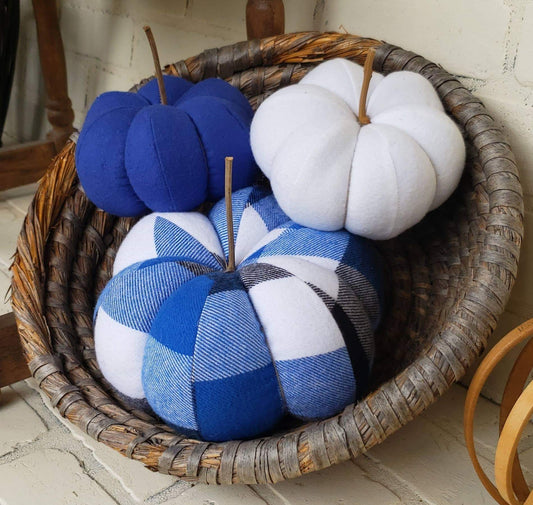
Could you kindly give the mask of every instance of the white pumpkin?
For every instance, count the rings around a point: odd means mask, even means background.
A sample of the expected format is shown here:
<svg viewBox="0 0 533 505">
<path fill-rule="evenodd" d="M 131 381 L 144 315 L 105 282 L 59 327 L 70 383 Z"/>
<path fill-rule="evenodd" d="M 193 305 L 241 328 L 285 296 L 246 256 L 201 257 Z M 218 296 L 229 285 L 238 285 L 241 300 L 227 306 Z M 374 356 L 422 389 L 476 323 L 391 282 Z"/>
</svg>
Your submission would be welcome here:
<svg viewBox="0 0 533 505">
<path fill-rule="evenodd" d="M 465 145 L 459 129 L 444 111 L 441 101 L 431 84 L 421 75 L 406 71 L 392 73 L 385 77 L 376 73 L 372 74 L 366 99 L 366 113 L 370 120 L 369 124 L 359 123 L 359 103 L 364 75 L 363 67 L 344 59 L 334 59 L 323 63 L 307 74 L 300 83 L 281 89 L 265 100 L 255 114 L 251 128 L 251 145 L 257 163 L 268 178 L 280 206 L 290 218 L 302 225 L 328 231 L 345 228 L 352 233 L 374 239 L 387 239 L 396 236 L 417 223 L 430 211 L 442 204 L 458 186 L 465 161 Z"/>
</svg>

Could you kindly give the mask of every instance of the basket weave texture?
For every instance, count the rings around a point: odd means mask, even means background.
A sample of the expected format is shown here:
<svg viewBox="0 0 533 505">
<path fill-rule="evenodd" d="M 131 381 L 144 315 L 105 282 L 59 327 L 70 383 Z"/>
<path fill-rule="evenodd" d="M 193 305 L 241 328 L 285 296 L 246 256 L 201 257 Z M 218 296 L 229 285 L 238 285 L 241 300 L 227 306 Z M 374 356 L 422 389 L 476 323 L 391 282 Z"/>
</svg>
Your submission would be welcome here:
<svg viewBox="0 0 533 505">
<path fill-rule="evenodd" d="M 244 42 L 210 51 L 166 67 L 166 72 L 196 81 L 218 75 L 243 91 L 254 107 L 276 89 L 298 81 L 311 69 L 326 58 L 345 57 L 362 64 L 369 47 L 376 47 L 374 70 L 385 73 L 403 69 L 421 73 L 433 83 L 446 108 L 464 132 L 468 153 L 467 167 L 459 188 L 447 203 L 401 237 L 379 244 L 389 266 L 391 283 L 389 312 L 377 337 L 377 360 L 372 394 L 334 417 L 253 440 L 206 443 L 184 438 L 144 413 L 129 409 L 110 393 L 95 360 L 91 317 L 96 298 L 110 277 L 115 252 L 135 220 L 110 216 L 90 203 L 77 183 L 74 162 L 74 139 L 63 149 L 42 181 L 29 211 L 19 238 L 13 269 L 12 301 L 23 346 L 33 375 L 59 413 L 99 441 L 155 470 L 188 480 L 216 484 L 277 482 L 317 470 L 362 454 L 422 412 L 461 376 L 482 350 L 505 305 L 516 275 L 523 228 L 523 199 L 517 169 L 511 149 L 481 102 L 442 68 L 413 53 L 379 41 L 345 34 L 306 32 Z"/>
</svg>

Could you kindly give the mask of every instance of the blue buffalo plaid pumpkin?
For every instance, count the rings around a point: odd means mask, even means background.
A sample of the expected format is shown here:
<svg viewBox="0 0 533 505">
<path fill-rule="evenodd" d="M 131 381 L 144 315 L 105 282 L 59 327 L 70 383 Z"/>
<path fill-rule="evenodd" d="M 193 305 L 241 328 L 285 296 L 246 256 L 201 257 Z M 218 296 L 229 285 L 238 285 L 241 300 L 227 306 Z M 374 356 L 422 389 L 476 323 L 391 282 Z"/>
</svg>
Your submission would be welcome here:
<svg viewBox="0 0 533 505">
<path fill-rule="evenodd" d="M 333 415 L 365 394 L 375 351 L 373 335 L 383 309 L 383 277 L 381 261 L 371 242 L 344 231 L 324 232 L 305 228 L 287 219 L 271 195 L 263 189 L 248 188 L 235 193 L 233 199 L 237 270 L 225 272 L 228 251 L 225 208 L 222 201 L 215 205 L 208 217 L 196 213 L 148 215 L 133 228 L 117 255 L 118 269 L 101 296 L 95 312 L 95 336 L 97 357 L 104 376 L 123 394 L 138 399 L 145 397 L 152 408 L 164 421 L 186 435 L 214 441 L 253 437 L 273 428 L 287 413 L 306 421 Z"/>
</svg>

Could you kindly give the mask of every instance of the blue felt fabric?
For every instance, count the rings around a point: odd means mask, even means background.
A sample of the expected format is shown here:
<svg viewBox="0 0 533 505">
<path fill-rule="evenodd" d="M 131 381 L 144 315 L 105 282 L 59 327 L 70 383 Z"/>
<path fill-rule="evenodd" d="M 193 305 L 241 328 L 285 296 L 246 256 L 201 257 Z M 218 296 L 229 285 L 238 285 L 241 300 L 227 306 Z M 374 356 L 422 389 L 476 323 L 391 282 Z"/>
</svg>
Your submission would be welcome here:
<svg viewBox="0 0 533 505">
<path fill-rule="evenodd" d="M 120 108 L 134 108 L 139 110 L 144 107 L 150 104 L 147 99 L 142 96 L 135 93 L 120 91 L 112 91 L 103 93 L 96 98 L 88 111 L 84 121 L 82 131 L 90 126 L 94 121 L 99 119 L 102 115 L 106 114 L 112 110 Z"/>
<path fill-rule="evenodd" d="M 125 144 L 130 125 L 136 115 L 146 104 L 145 100 L 128 93 L 109 93 L 101 96 L 96 100 L 88 115 L 88 119 L 82 129 L 76 147 L 75 158 L 78 174 L 81 184 L 87 195 L 96 205 L 110 213 L 121 216 L 134 216 L 147 212 L 147 207 L 140 199 L 132 187 L 126 172 L 125 163 Z"/>
<path fill-rule="evenodd" d="M 257 175 L 257 167 L 254 161 L 249 142 L 249 132 L 253 111 L 249 103 L 240 91 L 221 79 L 208 79 L 195 85 L 188 81 L 174 76 L 164 76 L 169 106 L 161 106 L 157 80 L 153 79 L 139 89 L 139 93 L 119 92 L 105 93 L 96 99 L 89 111 L 77 144 L 76 161 L 81 183 L 90 199 L 98 206 L 111 213 L 122 216 L 137 216 L 148 211 L 171 212 L 192 210 L 208 199 L 214 201 L 224 194 L 224 158 L 230 155 L 235 157 L 233 187 L 237 189 L 250 185 Z"/>
<path fill-rule="evenodd" d="M 251 121 L 253 114 L 253 110 L 245 96 L 236 88 L 220 78 L 209 78 L 199 82 L 186 92 L 175 104 L 178 105 L 183 102 L 192 98 L 202 96 L 209 96 L 221 98 L 234 104 L 239 107 L 239 112 L 247 121 Z"/>
<path fill-rule="evenodd" d="M 241 113 L 240 109 L 227 100 L 208 96 L 198 96 L 181 102 L 178 107 L 189 115 L 195 125 L 204 148 L 207 165 L 208 177 L 207 196 L 209 200 L 214 201 L 224 197 L 225 169 L 225 156 L 234 156 L 233 169 L 233 188 L 236 190 L 253 184 L 258 172 L 251 150 L 249 135 L 250 121 Z"/>
<path fill-rule="evenodd" d="M 202 315 L 205 302 L 214 283 L 213 279 L 208 276 L 202 276 L 193 279 L 189 282 L 184 284 L 181 289 L 177 290 L 166 300 L 165 309 L 159 311 L 152 325 L 150 335 L 170 350 L 188 356 L 194 357 L 199 322 Z M 176 308 L 179 313 L 179 323 L 176 325 Z"/>
<path fill-rule="evenodd" d="M 163 75 L 163 79 L 167 98 L 167 104 L 173 104 L 180 99 L 182 95 L 194 87 L 193 83 L 185 79 L 169 75 Z M 161 99 L 157 80 L 154 76 L 148 83 L 139 88 L 137 93 L 142 96 L 151 104 L 161 104 Z"/>
<path fill-rule="evenodd" d="M 186 113 L 175 107 L 159 105 L 153 105 L 144 108 L 137 113 L 130 126 L 125 145 L 127 174 L 132 186 L 146 206 L 155 211 L 168 212 L 190 211 L 205 201 L 208 178 L 205 153 L 194 124 Z"/>
</svg>

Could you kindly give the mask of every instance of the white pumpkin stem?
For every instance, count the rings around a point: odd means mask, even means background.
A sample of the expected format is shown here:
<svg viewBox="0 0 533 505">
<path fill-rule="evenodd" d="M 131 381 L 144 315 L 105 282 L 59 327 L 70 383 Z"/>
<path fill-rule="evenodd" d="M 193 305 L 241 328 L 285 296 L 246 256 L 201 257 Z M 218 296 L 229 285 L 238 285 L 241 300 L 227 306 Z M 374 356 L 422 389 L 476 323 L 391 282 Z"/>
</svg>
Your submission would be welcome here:
<svg viewBox="0 0 533 505">
<path fill-rule="evenodd" d="M 374 48 L 369 48 L 364 66 L 364 70 L 363 79 L 360 98 L 359 105 L 359 113 L 358 120 L 361 125 L 366 125 L 371 123 L 370 119 L 366 112 L 366 104 L 369 86 L 372 77 L 373 69 L 373 63 L 375 55 L 375 51 Z"/>
<path fill-rule="evenodd" d="M 166 91 L 162 74 L 158 52 L 154 37 L 150 27 L 147 25 L 143 27 L 148 40 L 151 50 L 154 63 L 156 76 L 160 95 L 161 105 L 167 105 L 167 100 Z"/>
<path fill-rule="evenodd" d="M 225 157 L 225 192 L 226 214 L 227 225 L 228 245 L 228 260 L 226 272 L 235 272 L 235 246 L 232 207 L 232 177 L 233 157 Z"/>
</svg>

